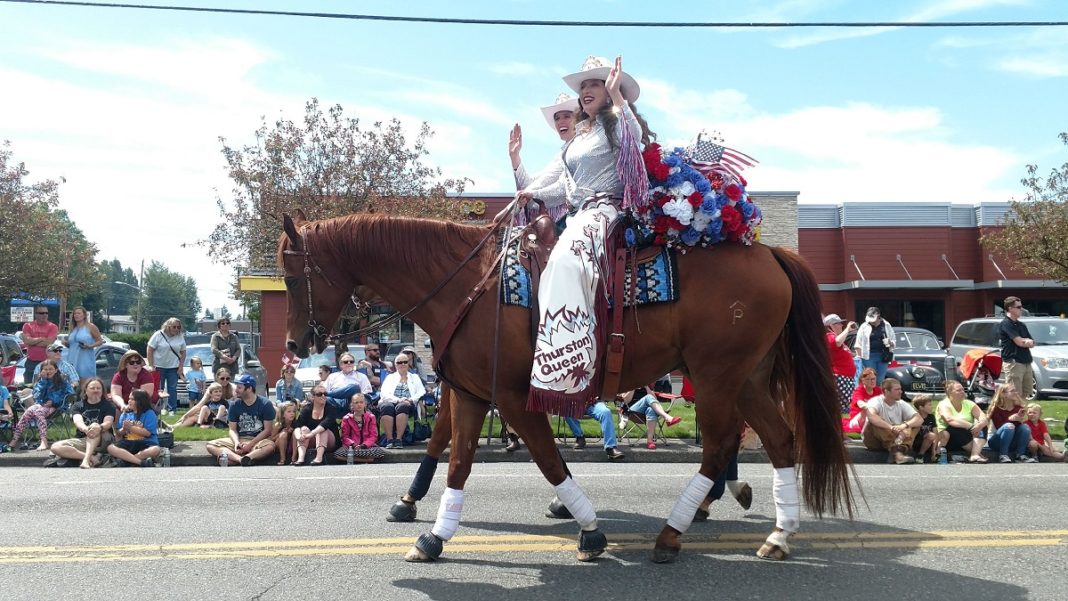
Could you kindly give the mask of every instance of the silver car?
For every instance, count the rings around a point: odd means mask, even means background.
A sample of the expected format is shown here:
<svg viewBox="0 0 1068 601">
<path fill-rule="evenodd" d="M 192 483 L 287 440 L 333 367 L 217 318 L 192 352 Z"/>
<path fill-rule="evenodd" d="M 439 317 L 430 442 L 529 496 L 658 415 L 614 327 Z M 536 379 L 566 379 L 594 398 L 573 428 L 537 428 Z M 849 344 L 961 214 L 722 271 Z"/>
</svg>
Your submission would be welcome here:
<svg viewBox="0 0 1068 601">
<path fill-rule="evenodd" d="M 232 375 L 235 380 L 238 375 L 246 373 L 251 374 L 257 381 L 257 394 L 267 396 L 269 391 L 273 386 L 275 382 L 267 382 L 266 372 L 259 359 L 247 346 L 242 344 L 237 368 Z M 200 358 L 203 363 L 207 386 L 214 382 L 214 375 L 212 371 L 212 366 L 214 358 L 210 344 L 195 344 L 187 346 L 186 358 L 183 370 L 187 373 L 191 368 L 191 360 L 194 356 Z M 185 379 L 180 379 L 178 385 L 178 401 L 180 405 L 189 403 Z"/>
<path fill-rule="evenodd" d="M 1037 344 L 1031 350 L 1033 360 L 1032 364 L 1035 386 L 1031 391 L 1026 391 L 1029 401 L 1049 396 L 1068 397 L 1068 319 L 1056 317 L 1024 317 L 1020 319 L 1026 326 Z M 985 317 L 967 320 L 957 326 L 948 350 L 959 365 L 967 351 L 977 348 L 988 350 L 1000 348 L 998 326 L 1002 317 Z"/>
</svg>

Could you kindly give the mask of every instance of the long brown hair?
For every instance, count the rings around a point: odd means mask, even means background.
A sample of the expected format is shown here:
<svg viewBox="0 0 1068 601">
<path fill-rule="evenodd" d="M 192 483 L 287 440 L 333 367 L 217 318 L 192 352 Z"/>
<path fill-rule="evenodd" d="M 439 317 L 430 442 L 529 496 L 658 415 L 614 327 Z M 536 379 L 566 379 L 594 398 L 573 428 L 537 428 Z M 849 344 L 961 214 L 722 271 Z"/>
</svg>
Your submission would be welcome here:
<svg viewBox="0 0 1068 601">
<path fill-rule="evenodd" d="M 619 112 L 609 99 L 605 106 L 595 116 L 601 121 L 610 145 L 613 151 L 618 151 L 618 143 L 614 136 L 619 117 Z M 631 111 L 635 116 L 641 128 L 641 143 L 643 148 L 656 139 L 656 134 L 651 131 L 645 119 L 637 110 L 635 103 L 628 102 Z M 592 118 L 580 107 L 576 118 L 579 122 Z"/>
</svg>

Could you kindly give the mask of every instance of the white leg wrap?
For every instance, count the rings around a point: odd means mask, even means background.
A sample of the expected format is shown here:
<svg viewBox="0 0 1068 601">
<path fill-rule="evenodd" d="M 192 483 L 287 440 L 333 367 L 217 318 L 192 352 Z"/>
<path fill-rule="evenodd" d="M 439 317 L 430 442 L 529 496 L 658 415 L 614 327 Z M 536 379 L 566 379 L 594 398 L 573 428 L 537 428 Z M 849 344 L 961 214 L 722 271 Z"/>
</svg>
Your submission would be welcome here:
<svg viewBox="0 0 1068 601">
<path fill-rule="evenodd" d="M 570 512 L 582 530 L 588 531 L 597 530 L 596 514 L 592 504 L 584 492 L 571 477 L 567 477 L 563 482 L 554 487 L 557 496 Z"/>
<path fill-rule="evenodd" d="M 684 534 L 691 524 L 696 511 L 711 489 L 714 484 L 714 481 L 700 474 L 695 474 L 687 485 L 676 502 L 667 521 L 667 525 Z"/>
<path fill-rule="evenodd" d="M 776 512 L 776 527 L 789 533 L 798 532 L 800 525 L 800 508 L 795 469 L 791 467 L 773 469 L 773 495 Z"/>
<path fill-rule="evenodd" d="M 442 495 L 436 520 L 431 533 L 446 542 L 453 537 L 457 529 L 462 511 L 465 491 L 447 488 Z"/>
</svg>

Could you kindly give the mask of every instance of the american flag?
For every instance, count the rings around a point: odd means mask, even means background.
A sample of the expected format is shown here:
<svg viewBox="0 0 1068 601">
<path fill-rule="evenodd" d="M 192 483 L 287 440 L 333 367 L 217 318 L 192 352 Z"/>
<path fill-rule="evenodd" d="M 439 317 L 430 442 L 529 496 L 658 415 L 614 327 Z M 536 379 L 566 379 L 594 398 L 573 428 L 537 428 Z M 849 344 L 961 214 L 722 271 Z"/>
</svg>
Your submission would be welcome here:
<svg viewBox="0 0 1068 601">
<path fill-rule="evenodd" d="M 741 177 L 740 172 L 746 168 L 755 166 L 759 161 L 741 152 L 718 143 L 721 139 L 701 132 L 693 144 L 687 149 L 687 153 L 690 157 L 692 164 L 700 171 L 713 170 L 717 165 L 724 168 L 736 177 Z"/>
<path fill-rule="evenodd" d="M 283 367 L 288 366 L 298 366 L 301 360 L 293 354 L 287 351 L 283 353 L 282 358 L 282 363 Z"/>
</svg>

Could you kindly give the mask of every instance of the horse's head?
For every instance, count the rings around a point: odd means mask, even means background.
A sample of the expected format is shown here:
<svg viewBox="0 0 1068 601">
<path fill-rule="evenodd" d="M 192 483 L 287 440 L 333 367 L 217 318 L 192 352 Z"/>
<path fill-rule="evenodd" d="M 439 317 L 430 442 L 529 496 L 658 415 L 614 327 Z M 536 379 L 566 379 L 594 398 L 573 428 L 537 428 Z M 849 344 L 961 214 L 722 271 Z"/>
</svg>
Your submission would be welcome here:
<svg viewBox="0 0 1068 601">
<path fill-rule="evenodd" d="M 336 269 L 337 261 L 329 255 L 317 253 L 323 247 L 309 242 L 309 231 L 316 225 L 307 221 L 303 212 L 299 210 L 292 217 L 285 213 L 283 222 L 284 234 L 280 236 L 278 247 L 278 262 L 283 271 L 287 294 L 287 350 L 302 358 L 308 356 L 310 347 L 314 346 L 316 352 L 322 352 L 326 347 L 328 334 L 351 296 L 355 285 L 351 280 L 351 276 Z"/>
</svg>

